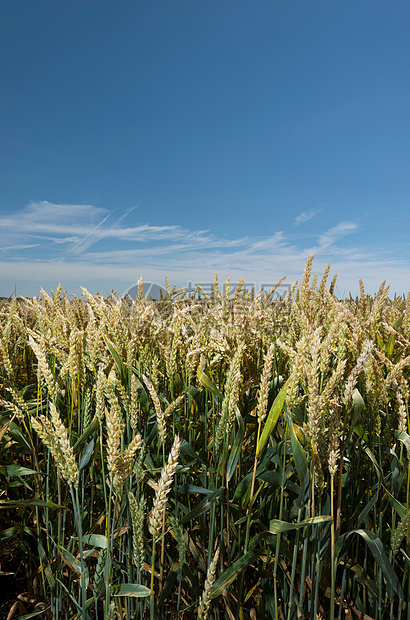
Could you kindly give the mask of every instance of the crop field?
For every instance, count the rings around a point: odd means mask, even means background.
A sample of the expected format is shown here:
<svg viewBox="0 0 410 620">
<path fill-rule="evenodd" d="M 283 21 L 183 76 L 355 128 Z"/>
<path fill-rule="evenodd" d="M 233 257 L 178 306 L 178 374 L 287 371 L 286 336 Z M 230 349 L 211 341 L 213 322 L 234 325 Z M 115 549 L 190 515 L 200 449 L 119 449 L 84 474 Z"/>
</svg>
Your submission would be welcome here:
<svg viewBox="0 0 410 620">
<path fill-rule="evenodd" d="M 209 294 L 199 288 L 189 296 L 166 285 L 166 294 L 159 302 L 144 298 L 142 281 L 137 299 L 92 295 L 84 288 L 82 298 L 69 299 L 60 287 L 50 296 L 42 291 L 36 299 L 0 301 L 0 618 L 111 619 L 197 619 L 260 620 L 410 619 L 410 492 L 409 377 L 410 355 L 410 296 L 390 298 L 384 282 L 375 296 L 367 295 L 360 280 L 360 297 L 340 300 L 334 294 L 335 278 L 312 276 L 312 256 L 299 282 L 292 285 L 283 299 L 276 299 L 274 290 L 268 294 L 216 282 Z"/>
</svg>

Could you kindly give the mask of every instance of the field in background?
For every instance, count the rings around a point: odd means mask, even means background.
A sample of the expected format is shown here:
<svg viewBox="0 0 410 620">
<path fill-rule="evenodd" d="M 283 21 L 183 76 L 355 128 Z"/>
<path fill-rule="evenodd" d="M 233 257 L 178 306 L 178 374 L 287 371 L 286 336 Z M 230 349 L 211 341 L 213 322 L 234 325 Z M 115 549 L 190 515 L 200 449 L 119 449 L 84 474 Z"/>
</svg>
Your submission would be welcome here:
<svg viewBox="0 0 410 620">
<path fill-rule="evenodd" d="M 410 618 L 410 551 L 409 547 L 410 499 L 408 412 L 410 349 L 410 298 L 390 299 L 384 284 L 373 298 L 361 288 L 360 298 L 340 301 L 334 295 L 335 280 L 311 278 L 312 257 L 299 284 L 291 287 L 283 300 L 247 291 L 239 284 L 232 297 L 228 284 L 189 297 L 169 288 L 161 301 L 146 300 L 142 290 L 135 300 L 85 295 L 70 301 L 61 290 L 29 300 L 12 300 L 0 303 L 0 588 L 10 595 L 0 606 L 4 618 L 198 618 L 259 619 Z"/>
</svg>

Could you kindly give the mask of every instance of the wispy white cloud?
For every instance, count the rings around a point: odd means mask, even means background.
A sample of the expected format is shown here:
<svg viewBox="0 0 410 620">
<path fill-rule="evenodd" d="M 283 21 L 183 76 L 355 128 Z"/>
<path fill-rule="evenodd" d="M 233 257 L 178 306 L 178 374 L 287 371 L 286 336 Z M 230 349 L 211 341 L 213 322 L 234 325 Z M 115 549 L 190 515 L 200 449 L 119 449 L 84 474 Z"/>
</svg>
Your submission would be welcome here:
<svg viewBox="0 0 410 620">
<path fill-rule="evenodd" d="M 23 250 L 32 248 L 37 247 L 39 247 L 39 244 L 15 244 L 17 245 L 3 246 L 0 247 L 0 251 L 6 252 L 14 250 Z"/>
<path fill-rule="evenodd" d="M 356 231 L 358 227 L 354 222 L 342 222 L 326 231 L 320 235 L 318 239 L 318 243 L 321 248 L 328 247 L 347 235 Z"/>
<path fill-rule="evenodd" d="M 262 257 L 239 251 L 229 254 L 214 252 L 205 255 L 201 253 L 187 252 L 172 260 L 164 260 L 164 256 L 150 256 L 147 260 L 127 261 L 115 263 L 103 260 L 97 264 L 86 261 L 71 262 L 41 261 L 0 261 L 0 294 L 10 294 L 17 282 L 18 293 L 29 296 L 38 294 L 40 288 L 55 289 L 60 281 L 69 293 L 80 294 L 80 286 L 86 286 L 91 292 L 116 290 L 121 293 L 143 276 L 145 282 L 164 283 L 164 275 L 168 275 L 171 285 L 186 286 L 188 281 L 199 282 L 211 282 L 216 271 L 222 283 L 229 276 L 232 282 L 242 277 L 245 281 L 254 283 L 257 288 L 262 281 L 267 286 L 276 282 L 286 274 L 288 283 L 301 279 L 308 252 L 289 247 L 286 252 L 282 251 Z M 410 266 L 404 261 L 372 258 L 353 260 L 347 255 L 331 261 L 331 278 L 334 273 L 338 274 L 337 288 L 336 292 L 341 297 L 349 293 L 356 294 L 358 290 L 358 277 L 362 278 L 368 293 L 374 293 L 379 287 L 383 279 L 391 286 L 391 291 L 407 294 L 406 283 L 410 282 Z M 324 272 L 328 260 L 321 256 L 315 256 L 313 268 L 319 275 Z"/>
<path fill-rule="evenodd" d="M 71 246 L 65 252 L 80 255 L 86 252 L 89 247 L 101 240 L 128 241 L 133 243 L 172 240 L 177 241 L 184 238 L 190 234 L 199 240 L 208 231 L 197 231 L 193 234 L 176 225 L 170 226 L 154 226 L 147 224 L 125 227 L 119 225 L 122 221 L 132 210 L 123 215 L 110 226 L 109 221 L 114 213 L 91 205 L 60 205 L 43 201 L 38 203 L 32 202 L 25 208 L 8 216 L 0 216 L 0 243 L 11 238 L 16 239 L 33 239 L 60 245 L 65 244 Z"/>
<path fill-rule="evenodd" d="M 294 223 L 295 225 L 299 225 L 312 219 L 318 214 L 320 213 L 321 209 L 316 209 L 318 210 L 311 210 L 305 211 L 301 213 L 295 218 Z"/>
<path fill-rule="evenodd" d="M 107 214 L 105 210 L 89 205 L 75 205 L 55 204 L 44 201 L 39 202 L 32 202 L 25 208 L 18 212 L 8 215 L 0 216 L 0 230 L 4 233 L 8 233 L 32 236 L 34 234 L 63 236 L 69 234 L 73 234 L 86 235 L 94 228 L 95 224 Z"/>
<path fill-rule="evenodd" d="M 26 296 L 37 294 L 41 287 L 55 287 L 60 281 L 72 292 L 78 293 L 81 284 L 92 290 L 125 290 L 142 275 L 145 281 L 162 283 L 166 273 L 172 283 L 182 287 L 189 281 L 208 281 L 218 272 L 221 281 L 231 276 L 232 280 L 242 277 L 258 286 L 260 282 L 274 283 L 286 274 L 289 282 L 300 279 L 306 259 L 313 250 L 315 255 L 314 270 L 322 274 L 327 263 L 331 262 L 333 272 L 339 272 L 341 293 L 356 290 L 358 277 L 362 277 L 370 292 L 377 289 L 383 279 L 397 283 L 410 281 L 410 265 L 404 260 L 394 260 L 388 247 L 384 254 L 380 247 L 374 252 L 366 246 L 353 246 L 347 237 L 358 231 L 358 224 L 350 221 L 341 222 L 315 235 L 288 234 L 285 230 L 257 237 L 224 238 L 207 230 L 189 230 L 180 226 L 153 226 L 146 222 L 124 226 L 126 213 L 121 215 L 90 205 L 56 205 L 46 202 L 32 203 L 18 213 L 0 217 L 0 245 L 2 249 L 0 265 L 0 294 L 10 294 L 2 291 L 3 286 L 11 286 L 11 282 L 24 282 Z"/>
</svg>

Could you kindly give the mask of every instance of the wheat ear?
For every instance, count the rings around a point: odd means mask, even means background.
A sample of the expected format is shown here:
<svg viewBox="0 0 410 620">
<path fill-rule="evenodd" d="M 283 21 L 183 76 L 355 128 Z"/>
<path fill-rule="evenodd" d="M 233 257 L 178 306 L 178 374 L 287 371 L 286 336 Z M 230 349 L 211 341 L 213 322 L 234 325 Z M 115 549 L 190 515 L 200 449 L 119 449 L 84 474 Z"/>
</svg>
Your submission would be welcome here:
<svg viewBox="0 0 410 620">
<path fill-rule="evenodd" d="M 181 442 L 180 438 L 176 436 L 168 458 L 168 462 L 162 470 L 160 480 L 157 489 L 149 522 L 149 529 L 155 541 L 162 526 L 162 518 L 165 508 L 168 494 L 169 494 L 178 461 Z"/>
</svg>

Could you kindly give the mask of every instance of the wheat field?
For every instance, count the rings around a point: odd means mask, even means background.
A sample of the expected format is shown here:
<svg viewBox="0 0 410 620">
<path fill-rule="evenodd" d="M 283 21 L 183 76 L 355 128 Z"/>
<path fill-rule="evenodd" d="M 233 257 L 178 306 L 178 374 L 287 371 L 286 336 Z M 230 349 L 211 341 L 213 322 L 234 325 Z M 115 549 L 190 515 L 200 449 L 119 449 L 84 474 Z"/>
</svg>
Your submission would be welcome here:
<svg viewBox="0 0 410 620">
<path fill-rule="evenodd" d="M 408 534 L 410 519 L 409 431 L 410 297 L 391 297 L 384 282 L 375 296 L 367 295 L 360 280 L 360 297 L 340 300 L 334 294 L 336 278 L 312 276 L 313 257 L 309 258 L 299 283 L 293 284 L 283 299 L 275 299 L 275 292 L 247 291 L 242 282 L 232 292 L 228 281 L 220 286 L 217 277 L 210 295 L 198 287 L 193 296 L 169 287 L 161 301 L 146 300 L 141 281 L 137 299 L 92 295 L 84 288 L 82 298 L 69 299 L 60 287 L 50 296 L 43 291 L 35 298 L 0 302 L 0 586 L 0 618 L 111 619 L 345 619 L 410 619 L 410 552 Z"/>
</svg>

